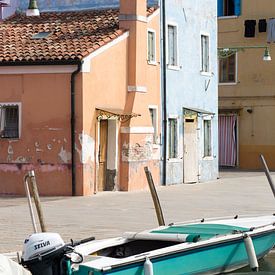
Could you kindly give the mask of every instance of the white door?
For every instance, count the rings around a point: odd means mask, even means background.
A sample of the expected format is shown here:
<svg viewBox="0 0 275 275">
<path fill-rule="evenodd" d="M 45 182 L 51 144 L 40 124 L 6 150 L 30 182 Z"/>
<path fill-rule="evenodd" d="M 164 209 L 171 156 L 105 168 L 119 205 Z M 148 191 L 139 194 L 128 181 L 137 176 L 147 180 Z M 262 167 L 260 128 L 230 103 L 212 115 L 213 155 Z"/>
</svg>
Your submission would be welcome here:
<svg viewBox="0 0 275 275">
<path fill-rule="evenodd" d="M 184 164 L 183 162 L 184 170 L 184 183 L 191 183 L 198 182 L 198 150 L 197 145 L 198 147 L 197 125 L 197 115 L 193 115 L 191 116 L 185 117 L 184 122 Z"/>
</svg>

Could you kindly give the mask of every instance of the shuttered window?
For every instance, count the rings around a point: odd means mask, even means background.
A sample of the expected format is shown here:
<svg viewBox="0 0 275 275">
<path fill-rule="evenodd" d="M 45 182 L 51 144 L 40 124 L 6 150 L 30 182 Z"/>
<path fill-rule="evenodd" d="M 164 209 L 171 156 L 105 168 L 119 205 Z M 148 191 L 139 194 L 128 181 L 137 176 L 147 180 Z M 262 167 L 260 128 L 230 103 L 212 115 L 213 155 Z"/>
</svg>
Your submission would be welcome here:
<svg viewBox="0 0 275 275">
<path fill-rule="evenodd" d="M 178 55 L 177 46 L 177 27 L 172 25 L 168 25 L 168 65 L 172 66 L 176 66 L 178 65 L 177 62 Z"/>
<path fill-rule="evenodd" d="M 169 158 L 177 158 L 178 150 L 178 146 L 177 129 L 177 119 L 171 118 L 168 119 L 169 135 Z"/>
<path fill-rule="evenodd" d="M 212 155 L 211 137 L 211 120 L 205 120 L 203 121 L 204 123 L 204 157 L 208 157 Z"/>
<path fill-rule="evenodd" d="M 154 130 L 153 139 L 153 144 L 156 144 L 157 142 L 157 109 L 155 108 L 149 108 L 150 115 L 151 119 L 152 126 Z"/>
<path fill-rule="evenodd" d="M 235 54 L 226 58 L 221 58 L 219 61 L 219 83 L 235 83 L 236 81 L 236 56 Z"/>
<path fill-rule="evenodd" d="M 148 30 L 148 35 L 147 39 L 148 43 L 147 48 L 148 49 L 147 51 L 148 57 L 147 55 L 148 62 L 154 63 L 155 61 L 156 63 L 156 45 L 155 36 L 155 32 L 150 30 L 149 32 Z"/>
<path fill-rule="evenodd" d="M 205 35 L 201 35 L 201 67 L 201 71 L 204 72 L 209 72 L 209 37 Z"/>
<path fill-rule="evenodd" d="M 218 0 L 218 16 L 239 16 L 241 13 L 241 0 Z"/>
</svg>

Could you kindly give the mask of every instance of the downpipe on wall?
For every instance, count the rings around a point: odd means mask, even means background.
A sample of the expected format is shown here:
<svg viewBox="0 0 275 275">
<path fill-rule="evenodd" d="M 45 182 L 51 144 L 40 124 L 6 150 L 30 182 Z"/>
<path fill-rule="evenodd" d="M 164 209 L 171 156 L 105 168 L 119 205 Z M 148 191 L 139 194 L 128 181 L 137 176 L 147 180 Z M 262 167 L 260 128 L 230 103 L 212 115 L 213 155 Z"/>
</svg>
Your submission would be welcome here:
<svg viewBox="0 0 275 275">
<path fill-rule="evenodd" d="M 162 57 L 161 61 L 162 65 L 161 67 L 162 69 L 162 73 L 161 77 L 162 81 L 162 111 L 163 115 L 162 122 L 162 132 L 163 130 L 162 145 L 162 185 L 166 185 L 166 180 L 167 158 L 167 93 L 166 88 L 167 90 L 166 79 L 166 21 L 166 17 L 165 0 L 161 0 L 160 4 L 161 6 L 161 10 L 162 40 Z"/>
<path fill-rule="evenodd" d="M 71 149 L 72 159 L 71 163 L 72 175 L 71 173 L 72 181 L 72 196 L 76 196 L 76 176 L 75 157 L 75 81 L 77 74 L 81 71 L 82 65 L 82 61 L 79 61 L 77 64 L 78 67 L 77 68 L 71 75 Z"/>
</svg>

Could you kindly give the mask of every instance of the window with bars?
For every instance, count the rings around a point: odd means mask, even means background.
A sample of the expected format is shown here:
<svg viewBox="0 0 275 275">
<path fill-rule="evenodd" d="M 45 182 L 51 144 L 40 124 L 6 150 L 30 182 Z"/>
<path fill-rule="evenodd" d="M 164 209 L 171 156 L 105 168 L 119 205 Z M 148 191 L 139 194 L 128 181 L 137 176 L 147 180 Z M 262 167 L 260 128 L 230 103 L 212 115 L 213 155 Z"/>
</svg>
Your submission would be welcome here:
<svg viewBox="0 0 275 275">
<path fill-rule="evenodd" d="M 178 152 L 178 145 L 177 128 L 177 119 L 173 118 L 169 118 L 168 120 L 169 134 L 169 158 L 177 158 Z"/>
<path fill-rule="evenodd" d="M 201 71 L 204 72 L 209 72 L 209 36 L 205 35 L 201 35 Z"/>
<path fill-rule="evenodd" d="M 155 63 L 156 61 L 156 43 L 155 32 L 151 30 L 148 30 L 147 37 L 148 35 L 147 40 L 148 43 L 147 48 L 147 58 L 149 63 Z"/>
<path fill-rule="evenodd" d="M 178 57 L 177 40 L 177 27 L 173 25 L 168 25 L 168 65 L 173 66 L 177 66 L 178 64 L 178 60 L 177 62 Z"/>
<path fill-rule="evenodd" d="M 212 155 L 212 151 L 211 138 L 211 120 L 205 120 L 203 121 L 204 125 L 204 157 L 208 157 Z"/>
<path fill-rule="evenodd" d="M 220 58 L 219 63 L 219 83 L 236 83 L 236 54 L 235 54 L 225 58 Z"/>
<path fill-rule="evenodd" d="M 0 137 L 3 138 L 19 138 L 19 105 L 9 105 L 1 104 L 0 102 Z"/>
</svg>

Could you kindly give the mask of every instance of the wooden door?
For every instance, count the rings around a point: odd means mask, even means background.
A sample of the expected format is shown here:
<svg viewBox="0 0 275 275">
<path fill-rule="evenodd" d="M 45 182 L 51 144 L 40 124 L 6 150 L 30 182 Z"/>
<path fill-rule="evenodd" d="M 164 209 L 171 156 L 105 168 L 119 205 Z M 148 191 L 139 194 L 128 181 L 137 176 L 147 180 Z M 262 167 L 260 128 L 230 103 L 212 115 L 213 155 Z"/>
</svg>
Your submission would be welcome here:
<svg viewBox="0 0 275 275">
<path fill-rule="evenodd" d="M 198 150 L 197 145 L 198 147 L 197 132 L 197 116 L 194 115 L 189 118 L 185 118 L 184 125 L 184 183 L 190 183 L 197 182 L 198 180 Z"/>
<path fill-rule="evenodd" d="M 100 131 L 99 150 L 99 164 L 98 183 L 98 191 L 103 191 L 105 190 L 106 182 L 107 161 L 107 152 L 108 132 L 108 120 L 101 120 L 100 123 Z"/>
</svg>

